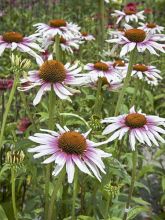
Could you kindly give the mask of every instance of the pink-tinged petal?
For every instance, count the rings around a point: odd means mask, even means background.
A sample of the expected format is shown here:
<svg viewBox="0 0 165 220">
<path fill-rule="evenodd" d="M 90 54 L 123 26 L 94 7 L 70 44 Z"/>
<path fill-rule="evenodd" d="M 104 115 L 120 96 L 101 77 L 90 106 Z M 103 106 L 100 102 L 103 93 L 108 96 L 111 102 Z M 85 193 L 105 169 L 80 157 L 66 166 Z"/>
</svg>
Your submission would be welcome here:
<svg viewBox="0 0 165 220">
<path fill-rule="evenodd" d="M 53 87 L 56 94 L 60 99 L 68 99 L 68 96 L 62 93 L 61 94 L 61 90 L 60 92 L 58 88 L 55 83 L 53 86 Z"/>
<path fill-rule="evenodd" d="M 129 112 L 132 113 L 136 113 L 135 108 L 135 106 L 132 106 Z"/>
<path fill-rule="evenodd" d="M 34 100 L 33 99 L 33 104 L 34 106 L 38 104 L 41 100 L 42 97 L 44 93 L 44 90 L 46 86 L 45 84 L 41 86 L 41 87 L 37 93 L 37 94 Z"/>
<path fill-rule="evenodd" d="M 132 151 L 135 151 L 135 142 L 136 144 L 135 140 L 135 136 L 133 131 L 134 130 L 130 131 L 129 137 L 129 141 Z"/>
<path fill-rule="evenodd" d="M 38 146 L 33 148 L 29 148 L 28 151 L 28 152 L 32 152 L 30 153 L 35 152 L 39 152 L 43 151 L 47 149 L 51 149 L 52 151 L 53 147 L 46 145 L 40 145 Z"/>
<path fill-rule="evenodd" d="M 59 164 L 61 165 L 57 164 L 53 172 L 52 171 L 52 175 L 57 176 L 63 168 L 65 164 L 66 163 L 61 164 Z"/>
<path fill-rule="evenodd" d="M 56 86 L 61 93 L 67 96 L 71 95 L 73 94 L 69 92 L 62 84 L 58 83 L 56 83 Z"/>
<path fill-rule="evenodd" d="M 56 124 L 56 126 L 60 132 L 60 133 L 64 133 L 65 132 L 65 128 L 64 130 L 59 124 Z"/>
<path fill-rule="evenodd" d="M 91 129 L 82 135 L 86 138 L 87 138 L 87 137 L 90 133 L 92 130 L 93 129 Z"/>
<path fill-rule="evenodd" d="M 151 141 L 157 146 L 159 146 L 159 145 L 153 134 L 148 130 L 147 133 L 148 136 Z"/>
<path fill-rule="evenodd" d="M 121 51 L 120 54 L 121 57 L 128 53 L 129 51 L 129 43 L 128 43 L 123 46 Z"/>
<path fill-rule="evenodd" d="M 104 152 L 104 151 L 99 149 L 95 149 L 99 155 L 99 156 L 104 158 L 109 157 L 113 156 L 112 155 L 112 154 Z"/>
<path fill-rule="evenodd" d="M 5 49 L 7 45 L 6 43 L 2 43 L 4 44 L 0 44 L 0 56 L 1 56 Z"/>
<path fill-rule="evenodd" d="M 125 134 L 126 133 L 131 129 L 128 127 L 124 127 L 120 129 L 120 130 L 119 140 L 121 140 Z"/>
<path fill-rule="evenodd" d="M 159 133 L 153 130 L 150 130 L 156 138 L 158 140 L 163 143 L 165 143 L 165 140 L 158 134 Z"/>
<path fill-rule="evenodd" d="M 98 180 L 101 182 L 101 177 L 99 171 L 96 166 L 93 162 L 85 158 L 84 157 L 85 162 L 91 170 Z"/>
<path fill-rule="evenodd" d="M 117 138 L 118 138 L 120 134 L 120 130 L 117 131 L 109 138 L 108 139 L 106 142 L 107 143 L 111 142 Z"/>
<path fill-rule="evenodd" d="M 146 131 L 141 129 L 142 132 L 141 132 L 143 136 L 144 141 L 148 144 L 147 145 L 151 147 L 152 145 L 152 144 L 146 133 Z"/>
<path fill-rule="evenodd" d="M 66 170 L 68 177 L 68 183 L 72 183 L 73 181 L 75 169 L 75 167 L 71 157 L 69 157 L 68 159 L 67 157 L 66 166 Z"/>
<path fill-rule="evenodd" d="M 81 171 L 90 175 L 92 175 L 88 168 L 87 167 L 82 159 L 75 155 L 72 155 L 72 158 L 74 162 Z"/>
<path fill-rule="evenodd" d="M 54 151 L 55 150 L 51 150 L 47 149 L 49 150 L 45 150 L 39 153 L 33 155 L 33 156 L 35 159 L 46 155 L 52 154 Z"/>
<path fill-rule="evenodd" d="M 60 151 L 56 153 L 56 158 L 55 163 L 60 164 L 62 164 L 66 162 L 69 156 L 70 155 L 68 155 L 65 153 L 61 151 Z"/>
<path fill-rule="evenodd" d="M 47 132 L 54 136 L 58 136 L 60 135 L 56 132 L 51 130 L 45 129 L 41 129 L 39 130 Z"/>
<path fill-rule="evenodd" d="M 152 126 L 152 129 L 160 133 L 165 134 L 165 130 L 161 128 L 156 126 Z"/>
<path fill-rule="evenodd" d="M 56 155 L 54 154 L 48 158 L 41 163 L 46 164 L 53 162 L 54 160 L 55 162 Z"/>
<path fill-rule="evenodd" d="M 115 123 L 113 124 L 111 124 L 106 127 L 103 131 L 102 134 L 105 135 L 110 133 L 116 130 L 122 126 L 122 125 Z"/>
<path fill-rule="evenodd" d="M 37 57 L 36 55 L 36 61 L 39 66 L 41 66 L 44 62 L 42 58 L 38 55 Z"/>
<path fill-rule="evenodd" d="M 16 49 L 17 47 L 17 43 L 13 42 L 12 41 L 11 48 L 12 51 Z"/>
<path fill-rule="evenodd" d="M 87 160 L 91 160 L 105 175 L 105 169 L 104 171 L 105 166 L 101 159 L 100 158 L 97 154 L 98 153 L 94 153 L 87 151 L 85 154 L 85 156 L 89 159 Z"/>
<path fill-rule="evenodd" d="M 47 138 L 36 137 L 34 136 L 30 136 L 29 139 L 30 140 L 37 143 L 41 144 L 45 144 L 48 145 L 49 144 L 51 140 Z"/>
<path fill-rule="evenodd" d="M 72 70 L 70 68 L 69 73 L 71 75 L 76 75 L 81 72 L 82 68 L 80 66 L 79 68 Z"/>
<path fill-rule="evenodd" d="M 138 129 L 134 129 L 135 134 L 137 139 L 140 143 L 144 143 L 144 139 L 142 134 L 141 133 L 140 129 L 136 128 Z"/>
</svg>

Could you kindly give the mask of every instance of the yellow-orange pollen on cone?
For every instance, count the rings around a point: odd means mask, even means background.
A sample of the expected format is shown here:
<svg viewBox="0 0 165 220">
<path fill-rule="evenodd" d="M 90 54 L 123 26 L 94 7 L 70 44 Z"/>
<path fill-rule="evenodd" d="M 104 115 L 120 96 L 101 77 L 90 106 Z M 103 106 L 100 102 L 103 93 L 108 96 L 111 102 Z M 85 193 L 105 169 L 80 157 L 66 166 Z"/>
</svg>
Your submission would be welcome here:
<svg viewBox="0 0 165 220">
<path fill-rule="evenodd" d="M 139 128 L 144 126 L 147 122 L 146 117 L 144 115 L 137 113 L 130 113 L 132 114 L 128 114 L 125 119 L 125 122 L 128 127 L 135 128 Z"/>
<path fill-rule="evenodd" d="M 66 43 L 66 39 L 62 37 L 60 39 L 60 43 L 65 44 Z"/>
<path fill-rule="evenodd" d="M 154 23 L 148 23 L 147 26 L 148 28 L 152 28 L 151 29 L 156 27 L 156 24 Z"/>
<path fill-rule="evenodd" d="M 106 77 L 101 77 L 102 82 L 102 86 L 109 86 L 110 84 L 107 79 Z M 98 85 L 98 80 L 97 83 Z"/>
<path fill-rule="evenodd" d="M 116 60 L 113 64 L 113 67 L 117 67 L 116 66 L 120 67 L 124 67 L 125 65 L 124 61 L 120 60 Z"/>
<path fill-rule="evenodd" d="M 144 72 L 148 70 L 148 67 L 143 64 L 137 64 L 133 66 L 133 70 Z"/>
<path fill-rule="evenodd" d="M 78 132 L 74 131 L 69 131 L 64 133 L 59 137 L 58 141 L 58 145 L 61 150 L 69 154 L 83 155 L 84 151 L 87 149 L 87 145 L 86 140 L 84 136 Z"/>
<path fill-rule="evenodd" d="M 94 68 L 101 71 L 108 71 L 109 68 L 107 64 L 102 62 L 97 62 L 94 64 Z"/>
<path fill-rule="evenodd" d="M 19 43 L 23 41 L 23 35 L 21 33 L 15 32 L 5 32 L 2 36 L 4 41 L 5 41 L 9 43 L 16 42 L 14 43 Z"/>
<path fill-rule="evenodd" d="M 88 34 L 87 32 L 81 32 L 81 35 L 85 37 L 89 35 Z"/>
<path fill-rule="evenodd" d="M 51 27 L 65 27 L 67 24 L 65 20 L 61 19 L 52 19 L 54 20 L 50 20 L 49 23 Z"/>
<path fill-rule="evenodd" d="M 137 13 L 133 10 L 125 9 L 124 11 L 126 15 L 132 15 Z"/>
<path fill-rule="evenodd" d="M 64 81 L 66 77 L 66 72 L 64 66 L 61 62 L 54 60 L 47 60 L 49 61 L 45 61 L 42 65 L 39 70 L 39 74 L 40 78 L 47 82 L 51 83 L 55 83 L 59 82 L 59 83 Z"/>
<path fill-rule="evenodd" d="M 139 42 L 143 42 L 145 40 L 146 36 L 146 35 L 145 31 L 138 29 L 128 29 L 130 30 L 126 30 L 125 33 L 125 37 L 132 42 L 139 43 Z"/>
</svg>

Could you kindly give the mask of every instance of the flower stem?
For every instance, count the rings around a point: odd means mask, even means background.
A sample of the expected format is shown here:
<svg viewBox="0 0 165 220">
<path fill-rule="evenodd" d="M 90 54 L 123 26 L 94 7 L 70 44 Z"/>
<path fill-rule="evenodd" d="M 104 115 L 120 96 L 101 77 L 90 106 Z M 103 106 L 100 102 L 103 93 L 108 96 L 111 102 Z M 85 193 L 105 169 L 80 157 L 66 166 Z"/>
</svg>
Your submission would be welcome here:
<svg viewBox="0 0 165 220">
<path fill-rule="evenodd" d="M 125 94 L 126 89 L 130 80 L 133 67 L 136 57 L 136 47 L 131 53 L 130 55 L 130 59 L 128 69 L 127 74 L 125 78 L 124 83 L 119 95 L 115 111 L 115 116 L 117 116 L 119 114 L 120 110 L 121 107 L 123 103 L 123 99 Z"/>
<path fill-rule="evenodd" d="M 99 12 L 100 16 L 100 47 L 102 48 L 104 44 L 104 37 L 105 29 L 104 31 L 105 20 L 105 16 L 104 12 L 105 14 L 104 7 L 104 0 L 99 0 L 99 8 L 100 14 Z"/>
<path fill-rule="evenodd" d="M 60 39 L 59 35 L 56 35 L 55 38 L 55 48 L 56 60 L 61 61 L 60 47 Z"/>
<path fill-rule="evenodd" d="M 94 108 L 94 114 L 99 116 L 101 108 L 101 104 L 100 100 L 101 102 L 100 95 L 101 97 L 102 83 L 102 78 L 100 78 L 102 77 L 98 78 L 98 83 L 96 97 Z"/>
<path fill-rule="evenodd" d="M 4 112 L 2 124 L 0 136 L 0 149 L 2 148 L 3 140 L 3 139 L 5 128 L 6 123 L 8 115 L 11 105 L 12 101 L 14 97 L 14 96 L 17 86 L 19 75 L 17 71 L 16 74 L 13 84 L 9 97 L 8 102 L 7 101 L 5 112 Z"/>
<path fill-rule="evenodd" d="M 136 79 L 134 90 L 134 91 L 131 101 L 130 107 L 133 107 L 131 106 L 135 105 L 136 96 L 138 91 L 139 85 L 139 79 Z"/>
<path fill-rule="evenodd" d="M 132 165 L 133 163 L 132 172 L 131 183 L 130 187 L 127 201 L 126 205 L 126 209 L 129 209 L 132 196 L 134 188 L 134 185 L 136 177 L 136 171 L 137 155 L 138 155 L 136 150 L 132 152 Z M 128 211 L 126 210 L 124 214 L 123 220 L 127 220 Z"/>
<path fill-rule="evenodd" d="M 49 186 L 50 178 L 51 166 L 49 163 L 46 167 L 45 185 L 45 220 L 47 220 L 48 211 L 49 203 Z M 54 97 L 53 84 L 51 87 L 51 90 L 49 94 L 49 118 L 48 127 L 51 131 L 53 129 L 54 125 L 53 117 L 54 107 Z"/>
<path fill-rule="evenodd" d="M 48 216 L 47 220 L 52 220 L 52 216 L 54 208 L 55 198 L 56 200 L 57 193 L 60 187 L 61 186 L 65 176 L 65 170 L 63 169 L 60 173 L 57 180 L 55 182 L 55 186 L 53 192 L 51 196 L 51 198 L 49 206 Z"/>
<path fill-rule="evenodd" d="M 11 183 L 12 187 L 11 185 L 12 189 L 12 203 L 14 215 L 15 220 L 18 220 L 17 213 L 16 205 L 15 192 L 15 177 L 16 179 L 15 174 L 15 167 L 12 166 L 11 169 Z"/>
<path fill-rule="evenodd" d="M 74 184 L 73 189 L 73 193 L 72 208 L 72 220 L 76 220 L 75 213 L 75 206 L 77 194 L 78 180 L 78 170 L 75 170 Z"/>
<path fill-rule="evenodd" d="M 110 196 L 109 194 L 107 200 L 106 204 L 105 215 L 105 219 L 108 219 L 109 215 L 108 210 L 109 212 L 109 208 L 112 198 L 111 194 Z"/>
</svg>

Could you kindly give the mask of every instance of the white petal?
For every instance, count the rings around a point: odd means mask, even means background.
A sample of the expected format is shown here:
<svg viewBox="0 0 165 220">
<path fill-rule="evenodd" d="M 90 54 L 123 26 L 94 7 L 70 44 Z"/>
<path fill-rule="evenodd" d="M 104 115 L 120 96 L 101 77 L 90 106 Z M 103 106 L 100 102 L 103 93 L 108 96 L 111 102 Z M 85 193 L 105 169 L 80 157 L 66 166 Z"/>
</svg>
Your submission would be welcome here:
<svg viewBox="0 0 165 220">
<path fill-rule="evenodd" d="M 133 130 L 132 130 L 129 135 L 129 142 L 133 151 L 135 151 L 135 142 L 136 144 L 135 140 L 135 136 Z"/>
<path fill-rule="evenodd" d="M 75 168 L 74 164 L 71 158 L 71 157 L 67 159 L 66 164 L 66 170 L 68 177 L 68 183 L 72 183 L 73 181 L 74 176 Z"/>
</svg>

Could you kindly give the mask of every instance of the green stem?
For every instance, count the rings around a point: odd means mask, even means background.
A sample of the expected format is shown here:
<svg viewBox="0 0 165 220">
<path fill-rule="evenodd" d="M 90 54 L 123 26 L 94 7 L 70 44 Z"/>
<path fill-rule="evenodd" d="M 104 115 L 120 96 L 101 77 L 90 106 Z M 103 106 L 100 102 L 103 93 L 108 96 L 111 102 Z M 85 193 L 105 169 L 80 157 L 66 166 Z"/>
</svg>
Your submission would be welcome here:
<svg viewBox="0 0 165 220">
<path fill-rule="evenodd" d="M 75 211 L 75 207 L 77 194 L 78 182 L 78 170 L 75 170 L 74 183 L 73 189 L 73 193 L 72 208 L 72 220 L 76 220 Z"/>
<path fill-rule="evenodd" d="M 106 202 L 105 215 L 105 219 L 108 219 L 109 215 L 109 211 L 108 213 L 109 209 L 110 203 L 112 199 L 112 196 L 110 195 L 108 195 L 107 202 Z"/>
<path fill-rule="evenodd" d="M 105 29 L 104 31 L 105 23 L 105 15 L 104 4 L 104 0 L 99 0 L 99 8 L 100 14 L 99 12 L 100 16 L 100 47 L 102 48 L 104 44 L 104 37 Z"/>
<path fill-rule="evenodd" d="M 61 61 L 60 47 L 60 39 L 59 35 L 56 35 L 55 38 L 55 48 L 56 60 Z"/>
<path fill-rule="evenodd" d="M 135 181 L 136 177 L 136 170 L 137 156 L 137 152 L 136 150 L 132 152 L 132 165 L 133 163 L 132 172 L 131 183 L 130 187 L 127 201 L 126 205 L 126 209 L 129 209 L 132 196 L 134 188 Z M 126 210 L 124 214 L 123 220 L 127 220 L 128 211 Z"/>
<path fill-rule="evenodd" d="M 49 163 L 46 167 L 45 184 L 45 220 L 47 220 L 48 211 L 49 203 L 49 186 L 50 178 L 51 166 Z M 54 124 L 53 116 L 54 108 L 54 97 L 53 84 L 51 87 L 51 90 L 49 94 L 49 117 L 48 128 L 51 130 L 53 130 Z"/>
<path fill-rule="evenodd" d="M 130 107 L 133 107 L 131 106 L 135 105 L 136 96 L 138 91 L 139 85 L 139 79 L 136 79 L 134 90 L 134 93 L 132 97 Z"/>
<path fill-rule="evenodd" d="M 15 174 L 15 167 L 11 167 L 11 178 L 12 192 L 12 203 L 14 215 L 15 220 L 18 220 L 17 213 L 16 205 L 15 190 L 15 177 L 16 179 Z"/>
<path fill-rule="evenodd" d="M 96 98 L 94 108 L 94 114 L 99 116 L 100 115 L 101 105 L 100 100 L 101 102 L 100 95 L 101 97 L 102 84 L 102 80 L 101 76 L 98 80 L 98 84 L 97 89 Z"/>
<path fill-rule="evenodd" d="M 115 111 L 115 116 L 117 116 L 119 114 L 121 106 L 122 106 L 125 93 L 127 87 L 130 80 L 133 67 L 136 57 L 136 48 L 131 52 L 130 57 L 130 59 L 128 69 L 127 74 L 125 78 L 124 83 L 119 95 Z"/>
<path fill-rule="evenodd" d="M 52 220 L 52 216 L 54 208 L 54 205 L 57 194 L 58 191 L 61 186 L 65 176 L 65 170 L 63 169 L 59 175 L 57 180 L 55 182 L 55 186 L 53 192 L 51 196 L 50 204 L 49 205 L 49 209 L 48 216 L 47 220 Z"/>
<path fill-rule="evenodd" d="M 16 74 L 13 84 L 9 97 L 8 102 L 7 102 L 5 111 L 3 117 L 2 126 L 0 136 L 0 149 L 2 148 L 3 140 L 3 139 L 5 128 L 6 123 L 9 111 L 10 111 L 11 104 L 14 97 L 14 96 L 17 86 L 19 75 L 17 71 Z"/>
<path fill-rule="evenodd" d="M 31 112 L 30 108 L 28 104 L 24 93 L 22 92 L 20 92 L 20 95 L 23 103 L 26 111 L 30 120 L 34 126 L 35 129 L 37 129 L 37 128 L 34 118 L 33 119 L 33 114 Z"/>
</svg>

